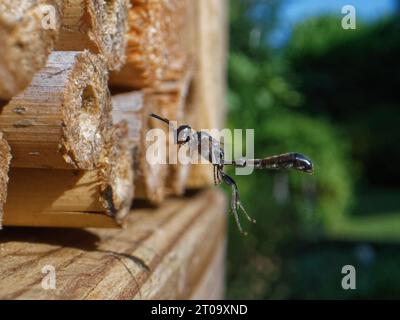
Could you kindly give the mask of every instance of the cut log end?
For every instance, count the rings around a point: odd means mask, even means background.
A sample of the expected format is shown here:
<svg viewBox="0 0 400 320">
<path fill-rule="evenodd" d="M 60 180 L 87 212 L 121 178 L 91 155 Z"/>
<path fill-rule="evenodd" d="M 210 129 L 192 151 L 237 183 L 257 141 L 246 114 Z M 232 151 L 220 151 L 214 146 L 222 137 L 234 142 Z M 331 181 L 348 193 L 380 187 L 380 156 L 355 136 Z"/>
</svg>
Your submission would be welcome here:
<svg viewBox="0 0 400 320">
<path fill-rule="evenodd" d="M 58 7 L 59 0 L 50 0 L 46 1 L 42 0 L 3 0 L 0 5 L 0 98 L 5 99 L 10 99 L 19 92 L 26 88 L 29 84 L 36 72 L 45 65 L 48 56 L 53 48 L 59 32 L 59 25 L 60 17 Z"/>
<path fill-rule="evenodd" d="M 161 123 L 157 120 L 149 116 L 150 112 L 158 112 L 158 102 L 155 96 L 147 92 L 144 95 L 143 129 L 142 129 L 139 150 L 137 157 L 137 175 L 135 175 L 135 187 L 136 189 L 135 198 L 144 199 L 155 205 L 159 205 L 164 200 L 166 195 L 165 182 L 168 172 L 168 167 L 166 163 L 166 155 L 163 151 L 167 150 L 159 150 L 153 154 L 154 145 L 153 137 L 156 141 L 159 137 L 153 136 L 149 130 L 156 129 L 164 130 L 167 135 L 169 128 L 165 128 L 165 124 Z"/>
<path fill-rule="evenodd" d="M 3 208 L 3 206 L 6 201 L 7 196 L 8 174 L 11 158 L 10 149 L 8 143 L 3 139 L 2 134 L 1 132 L 0 135 L 0 230 L 2 226 Z"/>
<path fill-rule="evenodd" d="M 119 223 L 127 215 L 130 209 L 133 197 L 133 183 L 134 179 L 133 172 L 133 160 L 132 149 L 129 137 L 129 130 L 128 123 L 124 121 L 114 125 L 111 134 L 110 138 L 103 151 L 105 151 L 100 164 L 101 200 L 109 215 L 113 216 Z"/>
<path fill-rule="evenodd" d="M 56 50 L 67 51 L 71 51 L 88 49 L 95 53 L 101 53 L 106 59 L 107 65 L 110 70 L 119 70 L 126 61 L 126 47 L 127 43 L 126 34 L 128 31 L 128 10 L 130 5 L 128 0 L 87 1 L 85 0 L 65 0 L 63 7 L 63 23 L 60 33 L 60 38 L 56 46 Z"/>
<path fill-rule="evenodd" d="M 107 87 L 107 83 L 108 75 L 103 60 L 100 56 L 91 54 L 87 51 L 77 55 L 76 62 L 66 86 L 65 95 L 63 106 L 64 136 L 62 146 L 64 157 L 67 163 L 74 164 L 77 168 L 86 169 L 93 169 L 96 165 L 104 146 L 105 141 L 105 137 L 112 123 L 111 112 L 111 97 Z"/>
<path fill-rule="evenodd" d="M 129 28 L 127 48 L 127 60 L 125 65 L 120 71 L 112 73 L 110 79 L 111 86 L 135 89 L 139 89 L 151 87 L 154 88 L 162 81 L 169 80 L 178 80 L 184 72 L 187 65 L 187 57 L 183 44 L 185 31 L 186 7 L 188 1 L 182 0 L 157 0 L 151 1 L 135 0 L 131 0 L 132 6 L 129 12 Z"/>
<path fill-rule="evenodd" d="M 42 68 L 34 77 L 30 86 L 10 101 L 2 110 L 0 117 L 0 126 L 4 133 L 5 138 L 11 147 L 14 160 L 13 167 L 32 168 L 80 169 L 85 170 L 93 169 L 97 166 L 105 141 L 107 133 L 111 127 L 111 99 L 107 84 L 107 71 L 104 60 L 99 56 L 84 50 L 84 52 L 53 52 L 49 57 L 46 67 Z"/>
<path fill-rule="evenodd" d="M 163 17 L 163 8 L 162 1 L 158 0 L 154 1 L 132 0 L 132 5 L 128 15 L 129 28 L 127 46 L 127 57 L 126 64 L 117 72 L 112 73 L 110 79 L 112 85 L 118 87 L 127 87 L 133 89 L 139 89 L 153 85 L 161 78 L 164 69 L 167 62 L 165 52 L 165 41 L 163 35 L 162 23 Z"/>
</svg>

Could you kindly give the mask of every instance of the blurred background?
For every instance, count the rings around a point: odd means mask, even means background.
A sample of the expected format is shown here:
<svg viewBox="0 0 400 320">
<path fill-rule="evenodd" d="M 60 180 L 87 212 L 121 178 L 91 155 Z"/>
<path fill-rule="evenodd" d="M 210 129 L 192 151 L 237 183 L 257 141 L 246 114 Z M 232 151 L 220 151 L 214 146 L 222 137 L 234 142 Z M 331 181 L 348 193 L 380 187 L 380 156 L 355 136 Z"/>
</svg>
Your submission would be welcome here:
<svg viewBox="0 0 400 320">
<path fill-rule="evenodd" d="M 314 0 L 230 0 L 230 47 L 229 64 L 228 125 L 232 128 L 255 128 L 255 157 L 260 157 L 294 151 L 308 155 L 315 162 L 315 174 L 311 176 L 296 172 L 276 172 L 258 171 L 249 176 L 236 176 L 243 203 L 249 213 L 257 219 L 257 225 L 242 224 L 249 234 L 246 238 L 238 232 L 234 219 L 230 219 L 227 285 L 227 298 L 259 299 L 400 298 L 400 61 L 400 1 L 396 0 Z M 341 268 L 347 264 L 356 266 L 357 290 L 343 290 Z M 342 7 L 349 4 L 356 8 L 356 30 L 342 28 Z"/>
</svg>

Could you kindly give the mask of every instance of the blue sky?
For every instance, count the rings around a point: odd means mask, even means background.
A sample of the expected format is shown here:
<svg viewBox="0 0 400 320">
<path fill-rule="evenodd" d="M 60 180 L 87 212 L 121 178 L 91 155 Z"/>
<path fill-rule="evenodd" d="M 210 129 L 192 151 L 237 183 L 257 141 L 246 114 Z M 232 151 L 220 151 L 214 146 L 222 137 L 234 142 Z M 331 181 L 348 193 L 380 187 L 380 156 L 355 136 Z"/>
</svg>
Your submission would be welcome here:
<svg viewBox="0 0 400 320">
<path fill-rule="evenodd" d="M 364 20 L 373 20 L 393 12 L 396 7 L 396 0 L 283 0 L 284 4 L 279 15 L 280 26 L 270 39 L 274 45 L 278 45 L 285 41 L 290 34 L 290 30 L 295 23 L 309 17 L 329 13 L 341 15 L 341 8 L 345 5 L 352 5 L 356 8 L 357 18 Z"/>
</svg>

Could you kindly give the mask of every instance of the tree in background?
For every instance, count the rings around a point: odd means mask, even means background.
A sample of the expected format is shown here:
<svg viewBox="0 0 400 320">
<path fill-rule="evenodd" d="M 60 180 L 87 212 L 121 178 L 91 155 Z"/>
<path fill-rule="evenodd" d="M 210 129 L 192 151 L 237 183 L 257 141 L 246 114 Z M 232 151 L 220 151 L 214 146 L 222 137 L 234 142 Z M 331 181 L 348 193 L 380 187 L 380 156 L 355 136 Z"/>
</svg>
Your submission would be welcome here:
<svg viewBox="0 0 400 320">
<path fill-rule="evenodd" d="M 246 239 L 238 233 L 235 224 L 231 224 L 229 251 L 228 296 L 234 298 L 247 298 L 286 297 L 290 293 L 281 290 L 283 262 L 282 250 L 304 237 L 313 238 L 323 235 L 324 226 L 328 225 L 337 217 L 345 214 L 351 202 L 353 178 L 349 169 L 348 145 L 336 129 L 321 118 L 308 115 L 304 109 L 304 95 L 292 85 L 291 80 L 287 75 L 291 74 L 290 65 L 285 56 L 272 50 L 265 40 L 275 25 L 275 19 L 279 2 L 247 0 L 231 0 L 231 30 L 229 66 L 229 125 L 234 128 L 255 128 L 255 154 L 259 157 L 291 151 L 305 152 L 315 161 L 316 171 L 315 176 L 308 176 L 295 172 L 288 173 L 256 172 L 249 176 L 241 176 L 237 177 L 244 204 L 248 212 L 258 220 L 256 226 L 246 226 L 250 234 Z"/>
<path fill-rule="evenodd" d="M 400 168 L 394 163 L 400 163 L 400 148 L 394 147 L 400 144 L 400 131 L 397 126 L 400 118 L 400 109 L 398 104 L 400 100 L 400 66 L 399 62 L 400 50 L 400 20 L 394 16 L 373 24 L 358 23 L 357 30 L 343 30 L 338 23 L 338 18 L 328 16 L 308 20 L 296 26 L 286 52 L 292 74 L 291 79 L 296 89 L 302 92 L 304 99 L 302 109 L 310 115 L 318 114 L 328 119 L 343 130 L 352 146 L 352 155 L 362 170 L 365 185 L 377 187 L 399 187 Z"/>
</svg>

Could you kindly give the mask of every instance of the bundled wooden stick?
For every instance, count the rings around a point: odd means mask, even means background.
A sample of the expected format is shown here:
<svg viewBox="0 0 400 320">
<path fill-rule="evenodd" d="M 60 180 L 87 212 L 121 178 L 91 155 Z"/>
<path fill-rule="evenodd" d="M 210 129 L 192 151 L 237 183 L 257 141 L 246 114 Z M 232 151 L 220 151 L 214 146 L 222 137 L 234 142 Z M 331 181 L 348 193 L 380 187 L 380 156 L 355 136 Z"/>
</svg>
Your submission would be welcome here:
<svg viewBox="0 0 400 320">
<path fill-rule="evenodd" d="M 140 143 L 141 138 L 144 130 L 146 126 L 144 122 L 147 121 L 147 114 L 145 114 L 144 96 L 143 92 L 139 91 L 130 92 L 118 94 L 112 96 L 112 106 L 113 104 L 112 112 L 113 122 L 117 123 L 125 120 L 128 124 L 129 130 L 129 138 L 131 145 L 131 149 L 137 149 Z"/>
<path fill-rule="evenodd" d="M 133 193 L 132 189 L 133 177 L 132 151 L 129 147 L 128 124 L 123 122 L 113 126 L 100 158 L 99 164 L 96 169 L 85 171 L 48 169 L 12 168 L 10 174 L 9 195 L 4 210 L 5 214 L 4 225 L 21 226 L 91 227 L 115 227 L 119 225 L 130 209 Z"/>
<path fill-rule="evenodd" d="M 125 62 L 125 53 L 127 40 L 126 35 L 128 28 L 128 18 L 129 0 L 65 0 L 63 3 L 63 22 L 60 31 L 60 38 L 56 45 L 56 49 L 62 51 L 80 51 L 87 49 L 95 53 L 101 53 L 106 59 L 109 70 L 118 70 Z"/>
<path fill-rule="evenodd" d="M 164 8 L 164 19 L 163 19 L 167 53 L 167 58 L 168 62 L 163 75 L 163 81 L 177 81 L 183 77 L 186 70 L 188 59 L 188 52 L 185 41 L 190 29 L 190 24 L 193 24 L 193 21 L 188 21 L 189 18 L 188 13 L 188 9 L 190 1 L 186 0 L 163 0 Z"/>
<path fill-rule="evenodd" d="M 1 0 L 0 6 L 0 99 L 9 99 L 28 86 L 34 75 L 37 71 L 45 65 L 48 56 L 52 50 L 58 34 L 60 22 L 60 17 L 59 4 L 62 0 Z"/>
<path fill-rule="evenodd" d="M 112 97 L 113 109 L 112 114 L 114 123 L 123 121 L 127 123 L 129 135 L 129 149 L 132 151 L 133 159 L 134 177 L 132 181 L 132 196 L 136 196 L 136 186 L 134 183 L 135 180 L 140 179 L 141 175 L 140 167 L 141 139 L 144 135 L 143 131 L 147 128 L 144 123 L 147 118 L 144 112 L 143 93 L 139 91 L 135 92 L 132 92 L 115 95 Z"/>
<path fill-rule="evenodd" d="M 129 27 L 127 50 L 127 59 L 126 63 L 120 71 L 111 74 L 110 81 L 113 86 L 138 89 L 150 86 L 161 78 L 166 64 L 164 34 L 162 29 L 163 11 L 162 0 L 131 0 L 131 8 L 128 15 Z"/>
<path fill-rule="evenodd" d="M 186 49 L 182 46 L 186 14 L 186 0 L 131 0 L 132 6 L 129 13 L 129 22 L 130 28 L 128 36 L 127 55 L 127 64 L 118 72 L 112 73 L 110 80 L 111 84 L 116 87 L 125 87 L 133 89 L 140 89 L 150 87 L 155 87 L 160 80 L 178 80 L 184 72 L 186 64 Z"/>
<path fill-rule="evenodd" d="M 0 230 L 2 226 L 3 208 L 3 206 L 6 201 L 7 196 L 8 174 L 11 158 L 10 149 L 8 143 L 4 140 L 1 131 L 0 134 Z"/>
<path fill-rule="evenodd" d="M 154 99 L 152 99 L 148 93 L 138 92 L 132 92 L 115 95 L 112 99 L 113 103 L 113 118 L 115 122 L 124 119 L 129 122 L 131 144 L 134 150 L 135 188 L 134 197 L 140 199 L 144 199 L 153 204 L 160 204 L 165 196 L 165 180 L 167 173 L 167 168 L 166 164 L 156 163 L 149 163 L 146 156 L 146 153 L 151 142 L 146 140 L 146 135 L 150 129 L 157 127 L 159 124 L 155 122 L 149 117 L 150 112 L 155 110 L 156 107 Z M 160 161 L 164 157 L 160 152 Z"/>
<path fill-rule="evenodd" d="M 111 100 L 107 85 L 107 70 L 102 57 L 86 52 L 54 52 L 50 56 L 46 67 L 36 74 L 30 86 L 24 91 L 15 97 L 4 107 L 0 116 L 0 127 L 11 147 L 14 160 L 13 167 L 46 168 L 67 168 L 94 169 L 98 163 L 101 152 L 104 146 L 105 136 L 111 125 Z"/>
</svg>

